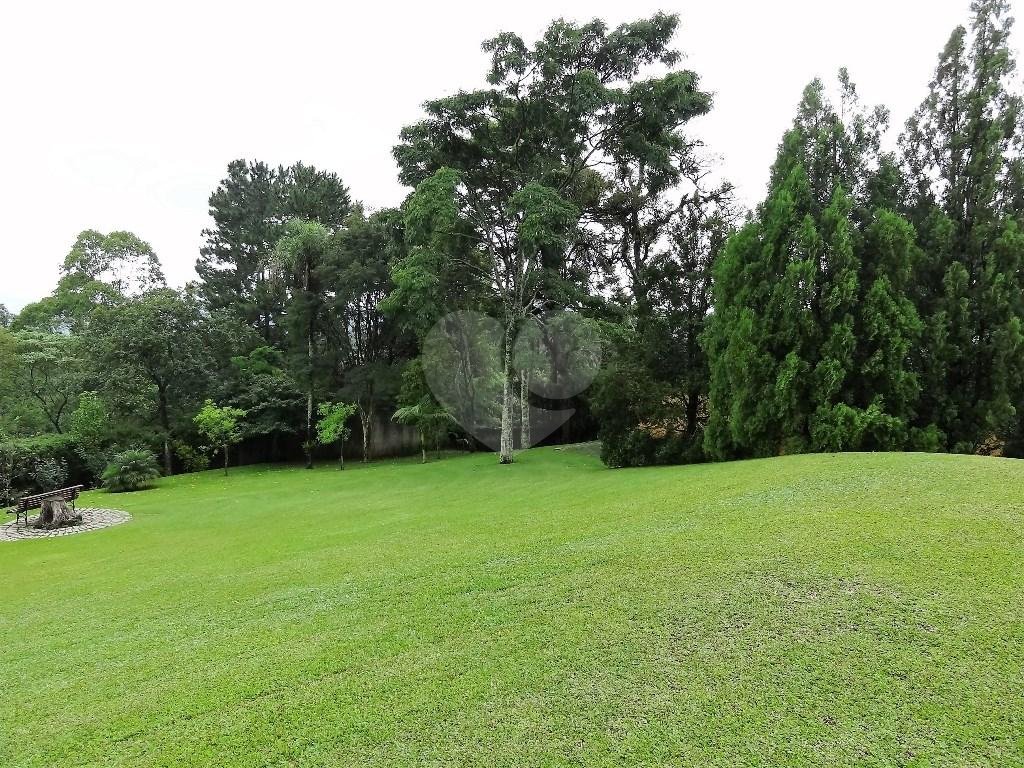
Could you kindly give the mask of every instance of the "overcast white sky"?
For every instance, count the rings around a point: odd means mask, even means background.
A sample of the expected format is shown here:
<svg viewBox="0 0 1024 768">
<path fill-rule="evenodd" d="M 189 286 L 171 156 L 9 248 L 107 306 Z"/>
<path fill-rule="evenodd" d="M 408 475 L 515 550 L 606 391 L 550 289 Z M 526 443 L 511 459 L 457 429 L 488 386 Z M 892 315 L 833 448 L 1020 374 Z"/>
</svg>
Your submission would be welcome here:
<svg viewBox="0 0 1024 768">
<path fill-rule="evenodd" d="M 791 120 L 803 86 L 814 76 L 831 77 L 842 64 L 849 67 L 865 102 L 889 105 L 896 130 L 922 98 L 939 50 L 954 26 L 967 20 L 969 0 L 777 0 L 770 2 L 555 0 L 493 4 L 466 2 L 391 3 L 235 2 L 118 3 L 97 1 L 5 3 L 0 11 L 0 161 L 0 300 L 13 310 L 53 290 L 60 264 L 81 229 L 130 230 L 154 245 L 172 284 L 190 280 L 207 217 L 207 200 L 232 158 L 255 158 L 274 164 L 302 161 L 339 172 L 357 198 L 374 208 L 397 204 L 404 196 L 390 152 L 401 126 L 417 119 L 423 100 L 481 83 L 486 62 L 479 42 L 504 29 L 532 38 L 554 17 L 586 20 L 598 15 L 613 25 L 661 10 L 680 13 L 683 27 L 677 42 L 716 98 L 715 110 L 697 126 L 748 205 L 760 200 L 779 138 Z"/>
</svg>

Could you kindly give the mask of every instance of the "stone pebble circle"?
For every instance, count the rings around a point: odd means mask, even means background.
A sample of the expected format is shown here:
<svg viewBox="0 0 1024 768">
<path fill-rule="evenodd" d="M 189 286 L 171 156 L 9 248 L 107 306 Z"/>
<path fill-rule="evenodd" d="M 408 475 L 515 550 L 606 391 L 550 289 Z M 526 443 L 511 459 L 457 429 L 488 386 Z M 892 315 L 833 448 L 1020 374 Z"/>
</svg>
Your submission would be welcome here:
<svg viewBox="0 0 1024 768">
<path fill-rule="evenodd" d="M 78 511 L 82 512 L 82 522 L 76 525 L 63 527 L 55 530 L 36 529 L 31 527 L 36 518 L 30 518 L 28 526 L 23 523 L 19 526 L 15 521 L 0 525 L 0 542 L 33 539 L 51 538 L 98 530 L 127 522 L 132 517 L 129 513 L 119 510 L 81 507 Z"/>
</svg>

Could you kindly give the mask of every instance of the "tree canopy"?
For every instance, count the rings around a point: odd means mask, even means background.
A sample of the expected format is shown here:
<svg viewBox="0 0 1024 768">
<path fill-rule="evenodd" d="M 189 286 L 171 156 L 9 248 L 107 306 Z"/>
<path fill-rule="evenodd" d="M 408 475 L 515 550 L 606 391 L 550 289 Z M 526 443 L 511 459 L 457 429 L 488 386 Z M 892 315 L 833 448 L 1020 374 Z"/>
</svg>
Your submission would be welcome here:
<svg viewBox="0 0 1024 768">
<path fill-rule="evenodd" d="M 237 462 L 339 456 L 358 425 L 364 461 L 387 452 L 455 446 L 493 449 L 503 465 L 536 443 L 600 439 L 605 463 L 620 466 L 757 457 L 804 451 L 933 450 L 1024 455 L 1024 165 L 1021 100 L 1008 0 L 974 0 L 968 22 L 952 31 L 920 103 L 897 137 L 889 137 L 889 110 L 862 104 L 852 73 L 810 82 L 798 99 L 792 124 L 780 139 L 763 199 L 747 212 L 692 125 L 715 107 L 711 95 L 674 45 L 680 18 L 664 12 L 618 26 L 556 19 L 532 42 L 508 31 L 483 42 L 487 68 L 461 84 L 439 84 L 420 119 L 400 130 L 393 152 L 407 196 L 394 207 L 372 210 L 356 199 L 337 172 L 301 163 L 278 167 L 258 160 L 234 159 L 212 192 L 193 284 L 169 288 L 153 247 L 133 232 L 85 230 L 71 244 L 51 293 L 13 313 L 0 306 L 0 467 L 4 499 L 39 486 L 46 467 L 94 484 L 115 455 L 149 478 L 154 454 L 165 474 L 204 468 L 218 449 Z"/>
</svg>

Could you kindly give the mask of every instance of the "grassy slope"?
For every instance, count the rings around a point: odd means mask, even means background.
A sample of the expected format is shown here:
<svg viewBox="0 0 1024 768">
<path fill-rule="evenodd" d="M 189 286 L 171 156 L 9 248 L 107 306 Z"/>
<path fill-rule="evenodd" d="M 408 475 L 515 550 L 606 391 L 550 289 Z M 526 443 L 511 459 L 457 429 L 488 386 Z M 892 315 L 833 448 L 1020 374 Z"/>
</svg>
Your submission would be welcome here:
<svg viewBox="0 0 1024 768">
<path fill-rule="evenodd" d="M 348 471 L 259 468 L 176 478 L 140 495 L 93 495 L 85 502 L 129 509 L 136 519 L 118 528 L 56 540 L 1 544 L 0 765 L 248 766 L 367 765 L 1024 765 L 1024 461 L 911 455 L 811 456 L 701 467 L 606 471 L 585 451 L 532 450 L 509 468 L 482 454 L 431 465 L 381 463 Z"/>
</svg>

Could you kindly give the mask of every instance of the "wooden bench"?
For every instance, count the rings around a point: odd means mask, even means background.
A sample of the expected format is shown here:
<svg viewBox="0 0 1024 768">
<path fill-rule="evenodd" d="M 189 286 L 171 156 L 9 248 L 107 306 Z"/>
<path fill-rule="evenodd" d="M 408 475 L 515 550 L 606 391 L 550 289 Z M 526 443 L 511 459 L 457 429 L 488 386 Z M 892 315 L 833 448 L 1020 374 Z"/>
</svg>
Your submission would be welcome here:
<svg viewBox="0 0 1024 768">
<path fill-rule="evenodd" d="M 44 502 L 50 500 L 57 500 L 69 502 L 74 510 L 76 500 L 80 492 L 84 488 L 83 484 L 74 486 L 21 498 L 13 509 L 8 510 L 7 514 L 16 514 L 16 525 L 20 523 L 22 517 L 24 517 L 25 525 L 28 526 L 28 514 L 30 510 L 41 508 Z"/>
</svg>

